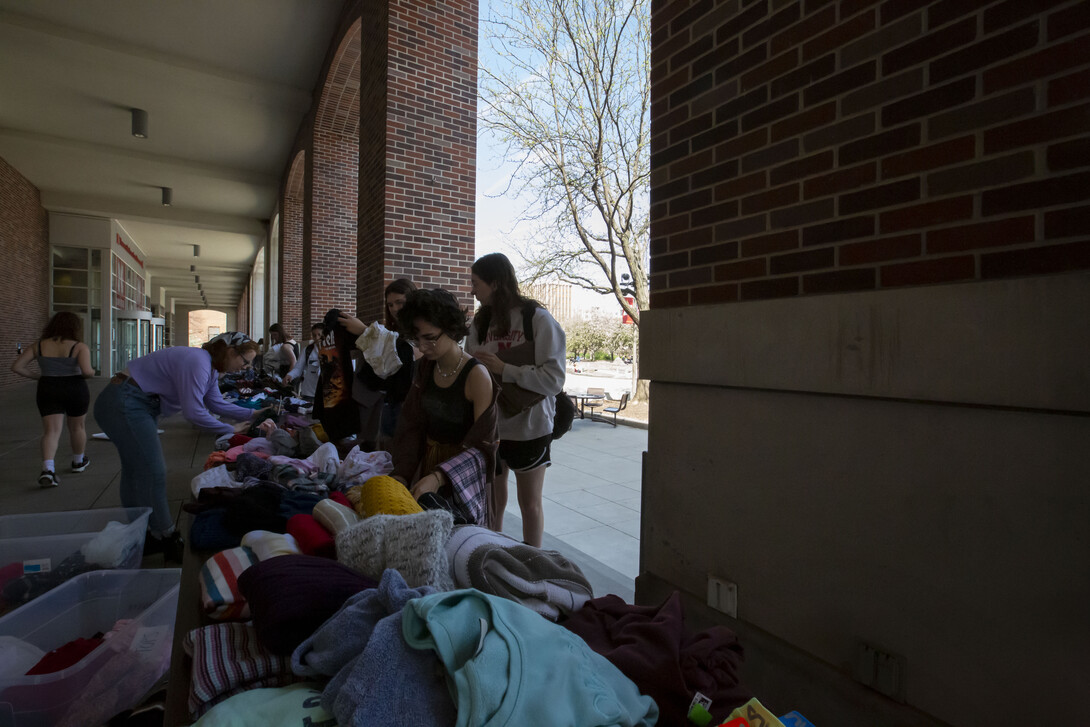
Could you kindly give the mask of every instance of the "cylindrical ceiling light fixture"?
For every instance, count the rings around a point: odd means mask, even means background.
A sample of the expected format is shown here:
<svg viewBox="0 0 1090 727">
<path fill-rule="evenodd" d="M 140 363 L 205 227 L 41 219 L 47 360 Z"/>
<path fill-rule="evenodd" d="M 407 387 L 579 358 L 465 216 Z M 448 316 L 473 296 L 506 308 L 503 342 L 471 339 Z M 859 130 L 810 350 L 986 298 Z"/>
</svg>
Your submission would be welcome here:
<svg viewBox="0 0 1090 727">
<path fill-rule="evenodd" d="M 172 188 L 166 187 L 162 188 L 162 205 L 168 207 L 172 205 Z"/>
<path fill-rule="evenodd" d="M 144 139 L 148 137 L 148 115 L 146 111 L 141 109 L 131 108 L 131 115 L 132 119 L 131 124 L 131 132 L 133 137 Z"/>
</svg>

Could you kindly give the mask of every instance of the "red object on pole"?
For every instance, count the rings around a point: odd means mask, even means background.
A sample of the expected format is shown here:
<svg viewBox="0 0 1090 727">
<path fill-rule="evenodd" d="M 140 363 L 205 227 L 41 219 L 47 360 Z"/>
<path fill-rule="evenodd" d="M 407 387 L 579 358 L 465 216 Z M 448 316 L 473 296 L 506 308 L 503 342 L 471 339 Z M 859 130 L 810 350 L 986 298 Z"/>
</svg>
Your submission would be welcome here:
<svg viewBox="0 0 1090 727">
<path fill-rule="evenodd" d="M 622 324 L 633 324 L 634 322 L 633 318 L 626 312 L 622 312 Z M 634 297 L 629 296 L 625 296 L 624 299 L 629 305 L 635 305 Z"/>
</svg>

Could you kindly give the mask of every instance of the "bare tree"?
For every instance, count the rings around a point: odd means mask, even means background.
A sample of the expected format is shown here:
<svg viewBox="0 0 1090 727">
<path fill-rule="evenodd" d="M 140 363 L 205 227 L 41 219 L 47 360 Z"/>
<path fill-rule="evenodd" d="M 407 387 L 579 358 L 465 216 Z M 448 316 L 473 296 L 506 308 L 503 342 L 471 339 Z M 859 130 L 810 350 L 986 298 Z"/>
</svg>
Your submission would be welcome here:
<svg viewBox="0 0 1090 727">
<path fill-rule="evenodd" d="M 603 294 L 612 294 L 637 324 L 648 302 L 649 60 L 650 39 L 649 0 L 514 0 L 492 3 L 492 13 L 482 20 L 484 43 L 492 53 L 481 53 L 481 128 L 506 144 L 506 158 L 518 164 L 507 193 L 530 200 L 519 219 L 533 228 L 520 251 L 532 279 L 557 279 Z"/>
</svg>

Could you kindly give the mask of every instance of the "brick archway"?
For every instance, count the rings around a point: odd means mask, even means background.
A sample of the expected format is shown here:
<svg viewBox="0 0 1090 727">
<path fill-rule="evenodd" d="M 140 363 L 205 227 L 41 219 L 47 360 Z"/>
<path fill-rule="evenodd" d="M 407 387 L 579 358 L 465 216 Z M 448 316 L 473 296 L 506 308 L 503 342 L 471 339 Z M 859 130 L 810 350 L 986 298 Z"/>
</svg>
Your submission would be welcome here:
<svg viewBox="0 0 1090 727">
<path fill-rule="evenodd" d="M 302 271 L 304 295 L 301 308 L 308 325 L 331 308 L 356 309 L 357 223 L 359 151 L 360 21 L 358 17 L 343 35 L 324 78 L 312 129 L 307 195 L 310 220 L 309 234 L 304 236 Z"/>
</svg>

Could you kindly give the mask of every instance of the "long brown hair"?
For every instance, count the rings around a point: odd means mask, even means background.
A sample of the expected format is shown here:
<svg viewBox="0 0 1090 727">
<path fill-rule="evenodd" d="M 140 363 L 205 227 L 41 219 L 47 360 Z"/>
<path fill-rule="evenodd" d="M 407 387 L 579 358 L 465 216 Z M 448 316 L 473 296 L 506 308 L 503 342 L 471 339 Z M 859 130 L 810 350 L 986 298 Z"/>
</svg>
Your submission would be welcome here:
<svg viewBox="0 0 1090 727">
<path fill-rule="evenodd" d="M 269 331 L 271 333 L 277 333 L 279 338 L 278 343 L 286 343 L 289 339 L 284 330 L 283 326 L 279 323 L 275 323 L 270 326 Z"/>
<path fill-rule="evenodd" d="M 498 337 L 503 337 L 510 332 L 510 310 L 532 303 L 535 307 L 545 307 L 534 300 L 524 296 L 520 293 L 515 269 L 506 255 L 497 252 L 484 255 L 476 260 L 471 267 L 471 272 L 487 284 L 495 286 L 488 305 L 481 305 L 474 318 L 474 322 L 480 342 L 485 342 L 489 329 Z"/>
<path fill-rule="evenodd" d="M 82 320 L 77 314 L 67 311 L 62 311 L 55 314 L 43 329 L 41 339 L 56 339 L 82 341 L 83 325 Z"/>
<path fill-rule="evenodd" d="M 383 298 L 383 302 L 385 314 L 385 324 L 387 329 L 391 331 L 398 331 L 398 321 L 396 316 L 392 315 L 386 302 L 386 298 L 392 293 L 406 295 L 417 290 L 416 286 L 409 280 L 405 278 L 399 278 L 391 282 L 385 289 Z"/>
</svg>

